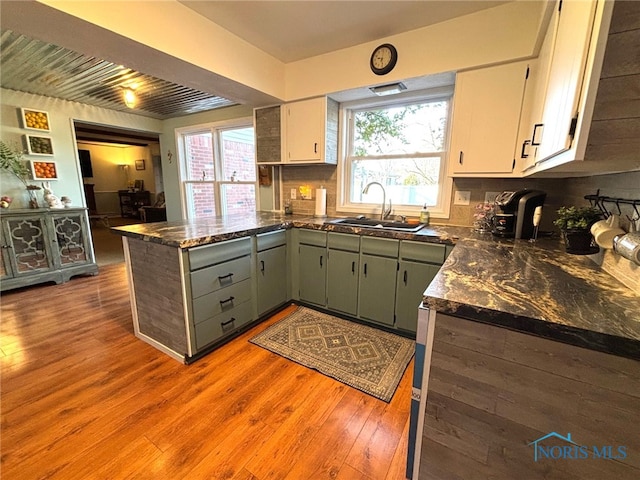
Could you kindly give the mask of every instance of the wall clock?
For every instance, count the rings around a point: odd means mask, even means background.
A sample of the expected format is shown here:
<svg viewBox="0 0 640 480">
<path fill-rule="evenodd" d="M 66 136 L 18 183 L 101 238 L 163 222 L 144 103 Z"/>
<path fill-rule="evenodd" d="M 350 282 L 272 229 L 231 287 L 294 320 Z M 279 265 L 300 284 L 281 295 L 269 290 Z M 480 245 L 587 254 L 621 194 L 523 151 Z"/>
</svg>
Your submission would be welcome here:
<svg viewBox="0 0 640 480">
<path fill-rule="evenodd" d="M 396 48 L 390 44 L 382 44 L 374 49 L 370 59 L 370 67 L 373 73 L 377 75 L 384 75 L 390 72 L 395 67 L 398 56 Z"/>
</svg>

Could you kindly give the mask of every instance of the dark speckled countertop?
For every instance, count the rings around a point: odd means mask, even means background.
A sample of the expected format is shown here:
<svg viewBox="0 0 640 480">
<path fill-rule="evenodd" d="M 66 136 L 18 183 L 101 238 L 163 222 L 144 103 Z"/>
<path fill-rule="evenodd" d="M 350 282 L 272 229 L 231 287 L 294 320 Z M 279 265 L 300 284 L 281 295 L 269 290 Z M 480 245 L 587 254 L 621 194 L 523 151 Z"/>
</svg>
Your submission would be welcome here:
<svg viewBox="0 0 640 480">
<path fill-rule="evenodd" d="M 640 359 L 640 297 L 600 268 L 587 257 L 567 254 L 557 239 L 540 239 L 535 243 L 519 240 L 500 240 L 488 235 L 474 234 L 469 227 L 429 226 L 416 233 L 412 233 L 324 224 L 329 220 L 305 216 L 259 213 L 252 216 L 201 219 L 196 221 L 163 222 L 133 225 L 112 228 L 113 233 L 180 248 L 187 248 L 291 227 L 317 229 L 346 233 L 457 245 L 424 294 L 423 304 L 440 312 L 533 334 L 587 348 Z"/>
<path fill-rule="evenodd" d="M 558 239 L 540 239 L 534 243 L 522 240 L 497 240 L 490 236 L 470 234 L 468 238 L 461 239 L 437 275 L 424 293 L 423 304 L 440 312 L 533 334 L 600 351 L 640 359 L 640 297 L 599 267 L 587 257 L 567 254 Z"/>
</svg>

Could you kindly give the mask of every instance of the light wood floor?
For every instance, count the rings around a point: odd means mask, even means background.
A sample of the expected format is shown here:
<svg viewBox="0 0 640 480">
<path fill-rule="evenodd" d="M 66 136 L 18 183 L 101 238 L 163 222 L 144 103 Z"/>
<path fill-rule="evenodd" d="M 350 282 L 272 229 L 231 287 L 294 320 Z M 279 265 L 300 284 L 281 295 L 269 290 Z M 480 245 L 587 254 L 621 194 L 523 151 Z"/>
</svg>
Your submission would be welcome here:
<svg viewBox="0 0 640 480">
<path fill-rule="evenodd" d="M 124 264 L 105 266 L 97 277 L 77 278 L 61 286 L 50 285 L 6 293 L 1 296 L 2 422 L 1 446 L 3 479 L 214 479 L 257 480 L 280 479 L 396 480 L 404 478 L 413 360 L 392 401 L 388 404 L 248 343 L 247 339 L 278 319 L 278 315 L 188 367 L 162 354 L 133 336 Z"/>
</svg>

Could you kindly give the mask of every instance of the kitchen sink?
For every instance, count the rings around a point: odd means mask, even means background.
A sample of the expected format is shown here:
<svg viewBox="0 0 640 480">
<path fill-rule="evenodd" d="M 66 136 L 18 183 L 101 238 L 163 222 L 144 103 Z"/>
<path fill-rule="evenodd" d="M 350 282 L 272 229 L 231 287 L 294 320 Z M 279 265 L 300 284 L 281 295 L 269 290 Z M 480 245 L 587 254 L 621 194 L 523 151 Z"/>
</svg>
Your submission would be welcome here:
<svg viewBox="0 0 640 480">
<path fill-rule="evenodd" d="M 367 228 L 388 230 L 401 231 L 412 233 L 416 232 L 423 228 L 424 224 L 415 224 L 402 222 L 388 221 L 384 221 L 366 218 L 344 218 L 325 222 L 327 224 L 340 225 L 352 227 Z"/>
</svg>

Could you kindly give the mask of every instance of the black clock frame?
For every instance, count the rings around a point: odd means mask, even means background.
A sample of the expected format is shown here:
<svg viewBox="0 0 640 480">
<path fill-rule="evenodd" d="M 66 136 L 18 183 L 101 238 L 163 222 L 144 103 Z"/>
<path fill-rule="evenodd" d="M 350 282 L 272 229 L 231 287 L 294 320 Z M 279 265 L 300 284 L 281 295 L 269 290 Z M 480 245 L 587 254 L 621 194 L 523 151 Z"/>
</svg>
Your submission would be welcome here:
<svg viewBox="0 0 640 480">
<path fill-rule="evenodd" d="M 384 75 L 390 72 L 395 66 L 397 62 L 398 56 L 397 49 L 391 44 L 386 43 L 380 45 L 374 49 L 370 58 L 370 67 L 373 73 L 377 75 Z M 388 48 L 391 52 L 391 60 L 385 67 L 381 68 L 376 68 L 373 62 L 376 52 L 383 48 Z"/>
</svg>

